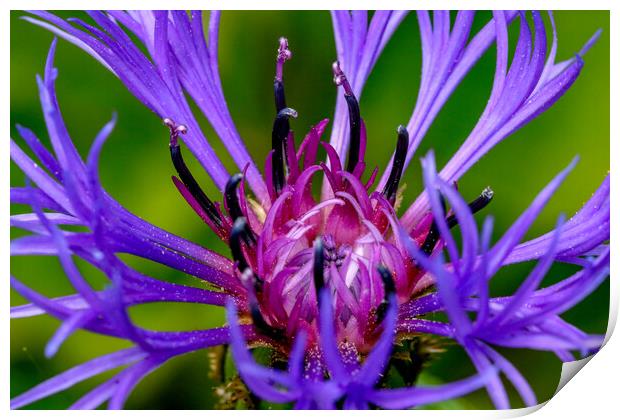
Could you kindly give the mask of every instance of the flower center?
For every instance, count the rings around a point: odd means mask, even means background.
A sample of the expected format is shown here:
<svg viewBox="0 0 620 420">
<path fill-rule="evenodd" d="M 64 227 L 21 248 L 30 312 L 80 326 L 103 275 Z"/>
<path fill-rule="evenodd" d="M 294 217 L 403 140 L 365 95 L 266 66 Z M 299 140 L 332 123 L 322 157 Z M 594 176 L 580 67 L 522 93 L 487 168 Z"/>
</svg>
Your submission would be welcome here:
<svg viewBox="0 0 620 420">
<path fill-rule="evenodd" d="M 400 239 L 402 232 L 396 213 L 398 191 L 410 138 L 404 126 L 398 127 L 394 160 L 388 180 L 382 192 L 371 190 L 378 171 L 377 167 L 365 178 L 366 132 L 357 99 L 338 61 L 333 66 L 334 82 L 343 88 L 349 114 L 349 151 L 344 169 L 336 149 L 320 140 L 328 120 L 313 126 L 297 148 L 289 119 L 297 117 L 297 112 L 286 104 L 283 79 L 284 62 L 292 57 L 286 39 L 282 38 L 278 49 L 274 90 L 276 112 L 272 132 L 272 149 L 266 160 L 265 171 L 270 199 L 268 203 L 258 203 L 245 195 L 242 173 L 233 175 L 225 187 L 224 204 L 227 214 L 203 192 L 183 161 L 178 139 L 187 130 L 169 119 L 163 121 L 170 128 L 170 149 L 173 162 L 180 179 L 173 177 L 175 185 L 196 213 L 230 246 L 237 276 L 247 292 L 239 300 L 247 303 L 248 313 L 259 333 L 287 345 L 300 329 L 307 330 L 311 342 L 318 339 L 318 290 L 325 286 L 331 293 L 338 342 L 352 344 L 361 354 L 369 350 L 379 334 L 388 294 L 395 292 L 401 302 L 407 301 L 430 284 L 424 273 L 410 257 Z M 412 232 L 407 232 L 428 255 L 442 247 L 438 230 L 429 213 Z M 318 199 L 312 195 L 312 181 L 322 175 L 332 191 L 328 198 Z M 489 204 L 493 194 L 490 189 L 485 189 L 480 197 L 469 204 L 474 212 Z M 328 163 L 316 161 L 319 146 L 325 149 Z M 457 224 L 457 219 L 448 213 L 446 221 L 451 228 Z"/>
</svg>

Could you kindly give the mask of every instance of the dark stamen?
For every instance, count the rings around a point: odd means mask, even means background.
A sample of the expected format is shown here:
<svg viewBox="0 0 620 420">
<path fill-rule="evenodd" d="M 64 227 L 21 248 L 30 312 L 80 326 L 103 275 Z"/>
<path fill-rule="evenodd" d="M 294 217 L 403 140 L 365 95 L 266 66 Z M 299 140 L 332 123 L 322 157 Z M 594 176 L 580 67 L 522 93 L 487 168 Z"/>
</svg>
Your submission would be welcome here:
<svg viewBox="0 0 620 420">
<path fill-rule="evenodd" d="M 288 119 L 291 117 L 296 118 L 298 114 L 293 108 L 283 108 L 278 114 L 274 122 L 272 133 L 272 148 L 273 152 L 272 159 L 272 173 L 273 183 L 276 194 L 280 193 L 284 185 L 285 179 L 284 167 L 285 163 L 284 158 L 284 152 L 289 131 Z"/>
<path fill-rule="evenodd" d="M 256 329 L 264 334 L 269 336 L 273 336 L 275 329 L 266 322 L 261 313 L 260 308 L 255 298 L 250 304 L 250 314 L 254 325 Z"/>
<path fill-rule="evenodd" d="M 251 318 L 255 328 L 257 331 L 269 337 L 281 340 L 285 338 L 284 331 L 278 328 L 269 325 L 263 316 L 257 299 L 255 295 L 250 292 L 249 303 L 249 309 Z"/>
<path fill-rule="evenodd" d="M 361 118 L 359 104 L 344 73 L 340 67 L 339 62 L 336 61 L 333 65 L 334 79 L 335 84 L 339 86 L 342 85 L 345 92 L 344 96 L 348 106 L 349 114 L 350 138 L 349 151 L 347 163 L 347 171 L 352 173 L 360 159 L 361 127 Z"/>
<path fill-rule="evenodd" d="M 170 131 L 170 140 L 169 145 L 172 162 L 181 180 L 198 203 L 215 225 L 219 227 L 224 226 L 216 207 L 200 187 L 188 168 L 183 159 L 178 139 L 179 134 L 186 134 L 187 128 L 183 125 L 176 125 L 171 119 L 167 118 L 163 120 L 165 125 L 169 127 Z"/>
<path fill-rule="evenodd" d="M 490 187 L 486 187 L 477 198 L 470 202 L 468 206 L 472 213 L 476 213 L 486 207 L 491 201 L 494 195 L 494 193 Z M 458 221 L 455 215 L 450 215 L 446 220 L 448 227 L 451 228 L 457 225 Z"/>
<path fill-rule="evenodd" d="M 383 283 L 384 291 L 386 297 L 391 294 L 396 293 L 396 289 L 394 280 L 390 271 L 384 266 L 379 266 L 377 269 L 381 277 L 382 283 Z"/>
<path fill-rule="evenodd" d="M 489 186 L 483 190 L 479 196 L 468 204 L 469 209 L 474 213 L 478 212 L 487 206 L 491 201 L 494 195 L 494 193 Z M 427 256 L 431 254 L 439 238 L 439 231 L 434 219 L 421 249 Z M 446 224 L 450 229 L 458 224 L 458 221 L 455 214 L 446 217 Z M 445 199 L 440 195 L 442 206 L 445 214 Z"/>
<path fill-rule="evenodd" d="M 248 302 L 250 315 L 256 330 L 268 336 L 279 339 L 284 338 L 283 333 L 280 329 L 275 328 L 268 324 L 262 314 L 256 294 L 262 291 L 263 282 L 250 268 L 246 268 L 242 273 L 241 280 L 248 291 Z"/>
<path fill-rule="evenodd" d="M 349 151 L 347 163 L 347 171 L 352 173 L 359 161 L 360 145 L 360 129 L 361 121 L 359 105 L 354 95 L 345 95 L 345 99 L 347 102 L 349 113 L 350 139 Z"/>
<path fill-rule="evenodd" d="M 389 302 L 389 297 L 397 292 L 396 291 L 395 283 L 391 272 L 384 266 L 379 266 L 377 269 L 380 275 L 383 284 L 384 290 L 384 297 L 382 301 L 377 308 L 377 322 L 381 322 L 384 318 L 386 314 L 387 309 Z"/>
<path fill-rule="evenodd" d="M 237 188 L 242 180 L 243 178 L 242 174 L 238 173 L 231 176 L 228 181 L 225 187 L 225 195 L 226 203 L 228 208 L 229 214 L 232 220 L 236 220 L 239 218 L 244 216 L 242 212 L 237 194 Z"/>
<path fill-rule="evenodd" d="M 391 171 L 387 182 L 383 191 L 383 195 L 391 202 L 395 201 L 397 192 L 403 169 L 408 149 L 409 137 L 407 130 L 404 126 L 400 125 L 398 128 L 398 138 Z"/>
<path fill-rule="evenodd" d="M 320 237 L 314 240 L 314 250 L 313 273 L 314 284 L 317 300 L 319 299 L 321 290 L 325 287 L 324 276 L 324 250 L 323 243 Z"/>
<path fill-rule="evenodd" d="M 433 251 L 436 244 L 439 239 L 439 230 L 434 219 L 423 244 L 420 250 L 427 255 L 430 255 Z M 445 199 L 440 194 L 440 200 L 443 210 L 443 212 L 445 215 L 446 209 Z"/>
<path fill-rule="evenodd" d="M 260 277 L 253 272 L 251 268 L 247 267 L 241 274 L 241 278 L 240 279 L 242 284 L 249 290 L 251 289 L 250 297 L 252 293 L 254 294 L 261 293 L 263 288 L 264 282 Z"/>
<path fill-rule="evenodd" d="M 244 273 L 249 267 L 242 250 L 241 240 L 248 246 L 251 246 L 253 239 L 251 232 L 244 217 L 239 217 L 234 222 L 229 239 L 229 245 L 232 254 L 233 260 L 237 262 L 238 266 L 240 272 Z"/>
<path fill-rule="evenodd" d="M 276 62 L 276 74 L 274 80 L 274 94 L 276 113 L 278 113 L 286 107 L 286 102 L 283 79 L 283 73 L 284 63 L 292 57 L 292 53 L 288 48 L 288 40 L 282 36 L 279 40 L 279 44 Z M 287 119 L 283 124 L 282 132 L 287 133 L 290 131 L 290 124 Z M 286 151 L 286 143 L 287 137 L 285 137 L 285 143 L 283 144 L 284 152 L 284 159 L 287 166 L 289 165 L 288 158 Z"/>
<path fill-rule="evenodd" d="M 283 81 L 275 79 L 274 84 L 274 94 L 275 100 L 276 112 L 280 111 L 286 107 L 286 102 Z"/>
</svg>

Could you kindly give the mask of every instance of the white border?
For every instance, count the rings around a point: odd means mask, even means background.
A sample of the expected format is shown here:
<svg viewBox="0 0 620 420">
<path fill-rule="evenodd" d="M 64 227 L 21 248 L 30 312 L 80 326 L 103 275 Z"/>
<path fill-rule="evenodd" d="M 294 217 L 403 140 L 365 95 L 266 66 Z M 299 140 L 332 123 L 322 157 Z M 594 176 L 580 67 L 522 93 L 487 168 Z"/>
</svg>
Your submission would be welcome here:
<svg viewBox="0 0 620 420">
<path fill-rule="evenodd" d="M 489 411 L 447 411 L 385 412 L 379 414 L 407 418 L 459 418 L 474 419 L 515 417 L 530 414 L 532 419 L 581 418 L 605 419 L 613 417 L 610 413 L 618 412 L 617 405 L 620 376 L 620 338 L 610 336 L 616 323 L 620 293 L 617 280 L 619 275 L 615 259 L 619 245 L 612 240 L 611 291 L 611 305 L 606 345 L 578 375 L 579 379 L 570 381 L 550 402 L 531 409 L 513 410 L 507 412 Z M 620 157 L 619 107 L 620 45 L 619 39 L 620 7 L 613 0 L 590 0 L 586 2 L 574 0 L 477 1 L 406 1 L 384 0 L 380 2 L 367 0 L 311 1 L 286 1 L 260 0 L 260 9 L 307 9 L 320 10 L 336 8 L 375 9 L 379 6 L 383 9 L 406 9 L 410 8 L 427 9 L 507 9 L 516 8 L 531 9 L 578 10 L 587 6 L 587 10 L 611 10 L 610 35 L 611 67 L 611 157 Z M 6 58 L 0 70 L 3 87 L 0 103 L 2 129 L 4 133 L 9 133 L 10 79 L 8 61 L 10 40 L 9 9 L 82 9 L 86 7 L 98 9 L 139 9 L 146 8 L 159 9 L 182 8 L 241 10 L 256 9 L 256 3 L 248 1 L 173 1 L 152 0 L 148 2 L 108 0 L 87 2 L 72 0 L 53 1 L 43 0 L 3 0 L 1 5 L 0 26 L 0 57 Z M 9 411 L 9 302 L 8 283 L 0 297 L 5 316 L 1 320 L 0 353 L 2 360 L 0 367 L 0 390 L 1 412 L 8 412 L 9 418 L 66 418 L 103 417 L 132 418 L 138 415 L 147 415 L 151 418 L 162 418 L 169 413 L 152 411 L 148 413 L 125 411 L 121 412 Z M 292 416 L 289 411 L 238 411 L 232 412 L 218 411 L 216 416 L 259 419 Z M 3 261 L 1 265 L 2 278 L 8 280 L 9 274 L 9 227 L 7 222 L 0 224 L 3 237 L 2 248 Z M 4 189 L 0 197 L 5 214 L 4 221 L 9 218 L 9 170 L 1 170 L 0 175 Z M 337 412 L 322 413 L 328 416 L 353 416 L 357 419 L 375 418 L 378 413 L 370 411 L 353 413 Z M 611 214 L 620 214 L 618 190 L 613 187 L 611 194 Z M 0 145 L 0 153 L 8 169 L 9 141 L 2 141 Z M 206 413 L 198 411 L 185 411 L 180 414 L 185 418 L 202 419 Z M 612 221 L 611 230 L 613 238 L 618 238 L 618 226 Z M 309 412 L 296 412 L 294 417 L 307 418 L 314 414 Z M 620 175 L 612 171 L 612 184 L 616 185 Z"/>
<path fill-rule="evenodd" d="M 585 2 L 578 0 L 515 0 L 511 1 L 501 0 L 420 0 L 416 1 L 398 0 L 342 0 L 334 1 L 316 0 L 312 1 L 304 0 L 262 0 L 258 2 L 246 0 L 212 0 L 208 2 L 197 0 L 151 0 L 147 2 L 132 0 L 100 0 L 87 2 L 76 0 L 4 0 L 3 9 L 21 10 L 26 9 L 81 10 L 86 8 L 95 9 L 192 9 L 253 10 L 318 10 L 341 9 L 374 9 L 391 10 L 414 9 L 476 9 L 480 10 L 499 9 L 539 9 L 562 10 L 614 10 L 614 0 L 589 0 Z"/>
</svg>

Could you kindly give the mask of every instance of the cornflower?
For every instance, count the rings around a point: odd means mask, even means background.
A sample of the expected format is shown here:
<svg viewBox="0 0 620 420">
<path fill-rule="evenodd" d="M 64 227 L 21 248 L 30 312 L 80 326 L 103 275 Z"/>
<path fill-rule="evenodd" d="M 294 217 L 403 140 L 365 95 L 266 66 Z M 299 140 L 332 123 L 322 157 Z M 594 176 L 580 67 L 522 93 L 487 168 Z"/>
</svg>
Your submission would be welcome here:
<svg viewBox="0 0 620 420">
<path fill-rule="evenodd" d="M 12 408 L 20 408 L 108 370 L 123 368 L 75 402 L 71 408 L 92 409 L 106 403 L 110 409 L 122 408 L 132 389 L 144 377 L 174 357 L 214 346 L 230 346 L 236 369 L 255 400 L 293 404 L 295 408 L 408 408 L 455 398 L 484 387 L 498 409 L 511 407 L 501 374 L 512 383 L 526 406 L 538 401 L 524 376 L 494 348 L 505 347 L 552 351 L 564 362 L 597 351 L 603 338 L 583 332 L 559 317 L 598 287 L 609 273 L 609 175 L 575 216 L 540 237 L 521 243 L 530 226 L 576 163 L 576 159 L 547 184 L 512 226 L 492 245 L 493 218 L 487 217 L 479 230 L 473 215 L 490 204 L 495 194 L 488 186 L 469 202 L 460 195 L 455 184 L 490 149 L 554 104 L 575 82 L 583 67 L 583 56 L 599 35 L 595 34 L 573 58 L 556 63 L 557 38 L 552 13 L 548 13 L 553 32 L 550 50 L 542 14 L 498 11 L 479 32 L 471 34 L 474 12 L 459 11 L 452 22 L 448 11 L 417 12 L 422 44 L 422 77 L 416 104 L 408 124 L 398 127 L 393 156 L 382 172 L 366 162 L 367 135 L 358 100 L 371 70 L 406 12 L 376 11 L 369 20 L 366 11 L 333 11 L 332 18 L 338 56 L 331 71 L 339 91 L 329 142 L 321 140 L 330 121 L 319 121 L 298 144 L 291 129 L 299 112 L 289 106 L 284 93 L 284 65 L 293 55 L 285 38 L 279 39 L 274 84 L 275 107 L 271 148 L 262 172 L 248 153 L 227 109 L 218 68 L 219 12 L 210 12 L 206 35 L 201 11 L 88 11 L 95 24 L 78 19 L 65 20 L 47 12 L 33 11 L 25 18 L 82 49 L 111 71 L 168 128 L 170 154 L 176 175 L 171 178 L 181 197 L 230 249 L 231 259 L 163 230 L 130 213 L 103 189 L 98 174 L 99 155 L 115 124 L 116 116 L 98 133 L 85 160 L 79 155 L 64 124 L 55 91 L 54 40 L 37 83 L 52 152 L 28 128 L 16 127 L 38 163 L 11 139 L 11 157 L 27 177 L 26 187 L 11 187 L 11 202 L 30 206 L 33 212 L 11 216 L 11 225 L 32 232 L 11 242 L 11 255 L 57 255 L 76 294 L 49 299 L 12 277 L 11 286 L 32 303 L 11 308 L 13 319 L 48 314 L 63 321 L 45 348 L 45 356 L 53 357 L 67 337 L 79 329 L 128 340 L 131 347 L 93 359 L 55 376 L 11 400 Z M 437 171 L 432 151 L 422 159 L 424 191 L 400 216 L 401 180 L 433 120 L 465 75 L 492 44 L 497 50 L 496 69 L 489 101 L 474 129 L 443 169 Z M 153 302 L 183 302 L 226 307 L 228 325 L 206 330 L 163 332 L 137 327 L 128 316 L 128 307 Z M 466 351 L 478 373 L 462 380 L 433 387 L 415 385 L 426 359 L 446 342 L 454 342 Z M 127 253 L 166 265 L 203 281 L 204 288 L 170 283 L 138 272 L 118 257 Z M 512 296 L 490 297 L 488 284 L 503 266 L 531 260 L 537 263 Z M 240 172 L 230 175 L 207 140 L 189 106 L 190 97 L 212 125 Z M 220 203 L 207 196 L 184 161 L 182 149 L 187 147 L 223 194 Z M 539 285 L 556 260 L 577 266 L 577 273 L 546 288 Z M 78 258 L 101 270 L 110 281 L 104 289 L 93 289 L 74 263 Z M 271 365 L 258 364 L 250 348 L 267 348 L 273 356 Z M 384 376 L 393 368 L 407 386 L 397 389 L 388 387 Z M 520 25 L 514 54 L 509 53 L 508 26 Z M 451 233 L 457 226 L 461 233 L 461 247 Z M 446 321 L 427 319 L 442 312 Z M 326 162 L 318 159 L 320 147 L 326 152 Z M 321 194 L 313 194 L 313 184 L 320 183 Z"/>
</svg>

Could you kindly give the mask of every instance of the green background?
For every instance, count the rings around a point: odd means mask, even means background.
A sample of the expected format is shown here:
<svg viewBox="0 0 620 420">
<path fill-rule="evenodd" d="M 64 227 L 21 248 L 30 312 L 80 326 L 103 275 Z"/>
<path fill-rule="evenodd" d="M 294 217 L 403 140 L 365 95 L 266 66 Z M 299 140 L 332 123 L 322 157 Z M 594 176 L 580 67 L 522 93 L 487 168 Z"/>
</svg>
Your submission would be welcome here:
<svg viewBox="0 0 620 420">
<path fill-rule="evenodd" d="M 495 240 L 499 237 L 549 180 L 577 154 L 582 159 L 528 233 L 528 239 L 552 229 L 559 212 L 571 216 L 600 184 L 609 167 L 609 12 L 564 11 L 555 13 L 559 36 L 558 61 L 571 57 L 598 28 L 604 29 L 600 40 L 585 57 L 586 65 L 576 84 L 554 107 L 497 146 L 460 180 L 459 187 L 465 198 L 474 197 L 488 184 L 497 192 L 493 204 L 482 213 L 495 215 Z M 169 178 L 173 171 L 169 158 L 167 133 L 158 118 L 134 98 L 116 78 L 88 55 L 61 39 L 57 48 L 58 96 L 69 133 L 84 157 L 95 135 L 116 110 L 119 116 L 117 127 L 103 149 L 100 172 L 104 187 L 125 207 L 151 223 L 229 256 L 229 252 L 180 198 Z M 287 36 L 294 56 L 285 69 L 287 100 L 301 115 L 291 124 L 299 136 L 321 119 L 332 116 L 337 91 L 332 82 L 331 64 L 336 56 L 330 18 L 327 12 L 222 12 L 220 43 L 220 69 L 227 101 L 235 122 L 252 155 L 261 167 L 270 146 L 270 135 L 273 118 L 272 91 L 275 51 L 279 36 Z M 366 85 L 360 104 L 368 130 L 368 162 L 383 167 L 393 149 L 396 125 L 409 121 L 420 80 L 421 57 L 416 14 L 409 14 L 386 47 Z M 48 316 L 11 321 L 11 396 L 18 395 L 41 381 L 90 358 L 127 346 L 124 342 L 81 331 L 70 337 L 51 361 L 43 356 L 43 347 L 60 323 Z M 496 52 L 491 48 L 463 81 L 434 122 L 417 153 L 418 158 L 433 148 L 441 168 L 469 133 L 484 108 L 492 83 Z M 34 76 L 42 72 L 51 34 L 20 19 L 22 12 L 11 12 L 11 124 L 27 125 L 47 142 Z M 214 383 L 209 379 L 205 351 L 174 359 L 145 379 L 128 399 L 127 408 L 212 408 Z M 181 304 L 150 304 L 131 309 L 131 317 L 142 327 L 167 330 L 215 327 L 223 322 L 222 311 L 204 306 Z M 10 268 L 13 275 L 50 297 L 73 293 L 55 257 L 14 257 Z M 524 350 L 504 352 L 528 378 L 540 400 L 548 399 L 556 388 L 561 365 L 553 355 Z M 564 317 L 590 333 L 605 333 L 608 315 L 609 287 L 607 283 Z M 423 378 L 425 382 L 442 382 L 474 373 L 469 361 L 455 346 L 436 359 Z M 30 406 L 34 408 L 65 408 L 103 379 L 103 375 Z M 511 293 L 531 268 L 531 264 L 521 264 L 502 270 L 492 282 L 493 295 Z M 126 260 L 153 277 L 186 284 L 197 284 L 181 273 L 134 257 Z M 404 176 L 406 205 L 421 191 L 420 162 L 415 158 Z M 491 408 L 488 398 L 483 391 L 439 407 Z M 220 197 L 207 177 L 192 160 L 193 171 L 211 197 Z M 545 281 L 548 285 L 571 273 L 571 268 L 557 265 Z M 203 117 L 204 131 L 220 156 L 224 156 L 223 147 Z M 11 162 L 11 186 L 23 185 L 24 176 Z M 82 263 L 83 273 L 97 285 L 104 284 L 100 275 Z M 491 17 L 488 12 L 479 12 L 473 30 L 481 27 Z M 11 304 L 21 304 L 25 301 L 11 290 Z M 62 16 L 83 16 L 81 12 L 61 12 Z M 232 172 L 234 168 L 229 159 L 224 162 Z M 13 128 L 10 135 L 22 144 Z M 514 43 L 516 25 L 512 26 L 511 37 Z M 25 210 L 14 205 L 13 213 Z M 24 234 L 14 230 L 12 237 Z"/>
</svg>

